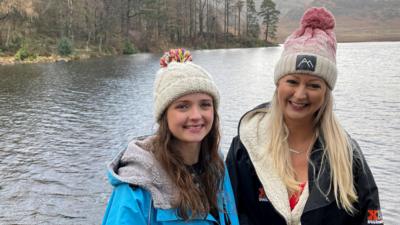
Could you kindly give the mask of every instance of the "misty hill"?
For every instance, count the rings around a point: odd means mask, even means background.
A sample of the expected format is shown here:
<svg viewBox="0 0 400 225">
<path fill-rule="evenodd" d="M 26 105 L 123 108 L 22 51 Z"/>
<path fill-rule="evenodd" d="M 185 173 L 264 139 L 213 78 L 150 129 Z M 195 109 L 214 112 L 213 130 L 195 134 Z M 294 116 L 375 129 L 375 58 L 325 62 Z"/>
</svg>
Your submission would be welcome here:
<svg viewBox="0 0 400 225">
<path fill-rule="evenodd" d="M 281 11 L 280 20 L 277 36 L 280 43 L 297 27 L 302 15 L 307 8 L 314 6 L 323 6 L 332 11 L 336 18 L 336 31 L 338 42 L 355 41 L 400 41 L 400 0 L 275 0 L 278 9 Z M 258 0 L 259 6 L 263 0 Z"/>
</svg>

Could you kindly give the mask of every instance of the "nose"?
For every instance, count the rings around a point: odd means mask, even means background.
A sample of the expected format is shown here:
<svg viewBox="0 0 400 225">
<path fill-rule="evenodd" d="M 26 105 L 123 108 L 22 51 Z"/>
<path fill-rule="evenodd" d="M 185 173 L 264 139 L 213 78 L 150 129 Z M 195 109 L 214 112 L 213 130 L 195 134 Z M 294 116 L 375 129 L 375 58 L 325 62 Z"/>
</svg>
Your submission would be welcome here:
<svg viewBox="0 0 400 225">
<path fill-rule="evenodd" d="M 192 107 L 190 111 L 189 118 L 192 120 L 197 120 L 201 119 L 202 115 L 201 117 L 201 109 L 197 106 L 193 106 L 195 107 Z"/>
<path fill-rule="evenodd" d="M 307 94 L 305 85 L 300 85 L 295 89 L 294 96 L 294 97 L 298 99 L 302 99 L 306 98 Z"/>
</svg>

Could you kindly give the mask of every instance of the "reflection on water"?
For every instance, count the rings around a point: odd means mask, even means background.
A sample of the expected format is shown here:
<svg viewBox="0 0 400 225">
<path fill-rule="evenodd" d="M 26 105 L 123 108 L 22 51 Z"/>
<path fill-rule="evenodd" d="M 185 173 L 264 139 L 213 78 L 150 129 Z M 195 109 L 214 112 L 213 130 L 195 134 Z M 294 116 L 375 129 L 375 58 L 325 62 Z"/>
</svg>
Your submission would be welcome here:
<svg viewBox="0 0 400 225">
<path fill-rule="evenodd" d="M 133 56 L 116 57 L 66 63 L 6 66 L 0 67 L 0 191 L 0 224 L 99 224 L 111 189 L 106 180 L 105 164 L 134 137 L 154 132 L 152 109 L 152 86 L 160 55 L 140 54 Z M 395 210 L 400 204 L 398 186 L 400 180 L 399 167 L 400 157 L 395 152 L 400 136 L 400 105 L 399 96 L 400 78 L 398 66 L 400 62 L 400 43 L 349 43 L 339 45 L 338 56 L 339 78 L 334 94 L 336 99 L 335 110 L 348 131 L 361 145 L 380 189 L 383 211 L 386 224 L 393 224 L 400 219 Z M 271 98 L 274 87 L 272 75 L 274 67 L 282 48 L 270 48 L 193 51 L 194 61 L 207 68 L 214 77 L 221 92 L 221 117 L 223 134 L 222 149 L 226 153 L 231 139 L 236 133 L 237 122 L 242 114 L 254 106 Z"/>
</svg>

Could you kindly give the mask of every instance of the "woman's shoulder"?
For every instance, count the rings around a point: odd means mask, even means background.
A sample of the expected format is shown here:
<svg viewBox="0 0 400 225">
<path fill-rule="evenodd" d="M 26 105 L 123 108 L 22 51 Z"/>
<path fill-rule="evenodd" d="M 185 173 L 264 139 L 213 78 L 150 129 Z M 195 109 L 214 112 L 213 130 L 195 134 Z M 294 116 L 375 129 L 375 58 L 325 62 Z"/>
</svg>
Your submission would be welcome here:
<svg viewBox="0 0 400 225">
<path fill-rule="evenodd" d="M 144 224 L 143 221 L 147 221 L 146 215 L 148 210 L 151 206 L 151 196 L 149 192 L 144 189 L 139 187 L 135 187 L 126 183 L 122 183 L 114 187 L 112 194 L 108 202 L 108 204 L 103 220 L 102 225 L 117 224 L 137 224 L 135 223 Z"/>
<path fill-rule="evenodd" d="M 243 144 L 239 135 L 236 135 L 232 140 L 230 148 L 228 152 L 228 156 L 233 157 L 236 161 L 236 159 L 248 156 L 247 150 L 245 146 Z"/>
<path fill-rule="evenodd" d="M 354 179 L 358 179 L 365 176 L 370 178 L 373 176 L 363 152 L 360 146 L 356 140 L 349 135 L 350 136 L 348 136 L 351 147 L 353 159 L 353 169 Z"/>
<path fill-rule="evenodd" d="M 130 142 L 126 148 L 117 154 L 117 155 L 108 165 L 109 177 L 112 185 L 121 183 L 120 182 L 133 184 L 134 185 L 139 185 L 149 180 L 152 180 L 155 174 L 154 170 L 159 169 L 152 153 L 148 146 L 148 139 L 144 140 L 134 140 Z"/>
<path fill-rule="evenodd" d="M 118 202 L 118 206 L 113 206 L 121 209 L 126 210 L 126 217 L 130 217 L 131 220 L 135 221 L 135 219 L 150 221 L 149 218 L 150 217 L 152 222 L 149 224 L 162 224 L 166 223 L 171 224 L 180 224 L 185 222 L 178 216 L 177 209 L 173 207 L 159 207 L 155 205 L 155 201 L 151 193 L 144 188 L 127 184 L 122 184 L 115 187 L 113 194 L 113 198 L 114 202 Z M 210 214 L 204 219 L 200 220 L 195 220 L 184 223 L 186 224 L 212 224 L 216 221 Z M 223 207 L 235 207 L 233 206 L 225 206 Z M 155 216 L 151 216 L 152 214 Z"/>
<path fill-rule="evenodd" d="M 126 183 L 122 183 L 114 187 L 114 192 L 116 196 L 118 196 L 122 200 L 127 202 L 131 202 L 133 200 L 137 202 L 149 202 L 151 198 L 151 195 L 149 191 L 148 191 L 144 188 L 130 184 Z"/>
<path fill-rule="evenodd" d="M 151 150 L 147 147 L 152 145 L 148 141 L 148 138 L 144 141 L 134 141 L 129 144 L 127 148 L 116 157 L 108 166 L 108 176 L 111 184 L 115 187 L 122 189 L 118 186 L 128 184 L 132 187 L 139 187 L 150 192 L 155 206 L 159 206 L 165 208 L 170 207 L 177 194 L 175 186 L 165 171 L 160 164 L 155 158 Z M 123 187 L 122 190 L 126 190 Z"/>
<path fill-rule="evenodd" d="M 246 118 L 251 117 L 255 114 L 260 113 L 267 113 L 269 108 L 270 108 L 270 102 L 267 102 L 260 104 L 255 107 L 254 107 L 246 112 L 242 115 L 239 121 L 239 123 L 238 127 L 239 127 L 243 120 L 246 120 Z"/>
<path fill-rule="evenodd" d="M 348 134 L 348 138 L 351 149 L 352 152 L 351 152 L 353 156 L 353 161 L 354 159 L 355 163 L 363 163 L 365 160 L 365 158 L 360 146 L 358 142 Z"/>
</svg>

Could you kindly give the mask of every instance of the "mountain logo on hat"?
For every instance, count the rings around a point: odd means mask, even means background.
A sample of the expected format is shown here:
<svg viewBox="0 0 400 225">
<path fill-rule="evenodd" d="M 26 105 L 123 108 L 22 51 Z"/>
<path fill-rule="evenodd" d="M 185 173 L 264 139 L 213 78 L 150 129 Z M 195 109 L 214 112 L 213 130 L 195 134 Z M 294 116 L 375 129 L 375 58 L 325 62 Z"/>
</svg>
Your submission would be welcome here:
<svg viewBox="0 0 400 225">
<path fill-rule="evenodd" d="M 317 59 L 315 56 L 311 55 L 298 55 L 296 59 L 296 70 L 300 70 L 315 71 L 315 68 Z"/>
</svg>

